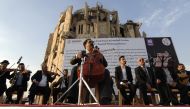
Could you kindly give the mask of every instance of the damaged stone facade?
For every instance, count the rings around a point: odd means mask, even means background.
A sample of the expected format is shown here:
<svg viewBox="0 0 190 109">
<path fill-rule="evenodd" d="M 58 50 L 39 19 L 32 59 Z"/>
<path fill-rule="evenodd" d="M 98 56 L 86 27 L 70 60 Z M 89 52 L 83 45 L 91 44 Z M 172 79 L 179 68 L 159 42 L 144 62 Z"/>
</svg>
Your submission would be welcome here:
<svg viewBox="0 0 190 109">
<path fill-rule="evenodd" d="M 130 38 L 147 37 L 145 36 L 146 34 L 144 32 L 142 37 L 141 34 L 139 30 L 141 26 L 141 23 L 136 23 L 131 20 L 129 20 L 124 24 L 119 24 L 119 19 L 118 12 L 116 11 L 110 11 L 106 9 L 104 9 L 102 5 L 97 4 L 96 7 L 92 7 L 90 8 L 86 2 L 84 8 L 78 10 L 73 13 L 73 7 L 69 6 L 66 11 L 62 12 L 58 23 L 56 27 L 54 32 L 50 34 L 44 60 L 44 63 L 48 66 L 48 70 L 51 71 L 59 73 L 64 69 L 62 68 L 64 59 L 63 60 L 64 54 L 64 43 L 65 39 L 70 38 L 108 38 L 123 37 Z"/>
</svg>

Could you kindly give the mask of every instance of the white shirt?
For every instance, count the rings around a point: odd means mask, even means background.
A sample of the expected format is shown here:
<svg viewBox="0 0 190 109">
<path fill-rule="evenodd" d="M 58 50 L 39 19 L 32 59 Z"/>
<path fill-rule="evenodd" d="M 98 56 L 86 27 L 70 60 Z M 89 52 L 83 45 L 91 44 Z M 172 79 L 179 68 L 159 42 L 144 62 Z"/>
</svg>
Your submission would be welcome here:
<svg viewBox="0 0 190 109">
<path fill-rule="evenodd" d="M 40 82 L 39 81 L 39 86 L 43 87 L 47 86 L 47 76 L 43 74 L 42 73 L 42 78 Z"/>
<path fill-rule="evenodd" d="M 122 80 L 127 80 L 126 70 L 125 66 L 124 68 L 121 67 L 123 77 Z"/>
<path fill-rule="evenodd" d="M 61 87 L 61 89 L 66 87 L 65 83 L 65 79 L 63 78 L 61 85 L 60 89 Z"/>
<path fill-rule="evenodd" d="M 170 74 L 170 70 L 169 72 L 168 68 L 163 68 L 163 70 L 164 70 L 167 77 L 167 83 L 171 85 L 172 85 L 174 81 Z"/>
</svg>

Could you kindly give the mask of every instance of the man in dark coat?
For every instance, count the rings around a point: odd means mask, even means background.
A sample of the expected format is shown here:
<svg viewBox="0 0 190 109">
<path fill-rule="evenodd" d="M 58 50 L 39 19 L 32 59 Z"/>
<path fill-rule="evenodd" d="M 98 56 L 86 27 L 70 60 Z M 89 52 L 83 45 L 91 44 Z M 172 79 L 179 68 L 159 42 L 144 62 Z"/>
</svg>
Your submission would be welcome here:
<svg viewBox="0 0 190 109">
<path fill-rule="evenodd" d="M 47 65 L 43 64 L 42 65 L 42 70 L 38 70 L 31 78 L 32 84 L 29 90 L 30 92 L 28 98 L 29 96 L 29 104 L 32 104 L 34 101 L 34 96 L 38 93 L 42 94 L 43 96 L 43 100 L 42 104 L 47 104 L 47 102 L 48 102 L 51 90 L 49 86 L 49 82 L 52 82 L 55 78 L 57 74 L 53 72 L 47 71 Z"/>
<path fill-rule="evenodd" d="M 138 61 L 137 59 L 139 66 L 135 68 L 136 80 L 136 84 L 139 89 L 141 94 L 142 94 L 143 100 L 145 105 L 149 105 L 153 103 L 152 102 L 151 99 L 150 101 L 147 95 L 147 92 L 152 90 L 152 89 L 155 85 L 155 80 L 154 73 L 150 68 L 145 66 L 145 63 L 144 58 L 138 58 Z"/>
<path fill-rule="evenodd" d="M 20 100 L 23 95 L 24 91 L 28 90 L 27 89 L 27 84 L 30 78 L 30 74 L 33 72 L 30 71 L 25 69 L 25 67 L 24 63 L 20 63 L 18 66 L 18 71 L 16 70 L 13 74 L 12 72 L 11 77 L 10 84 L 11 82 L 11 87 L 8 88 L 6 92 L 7 98 L 7 99 L 6 103 L 10 103 L 9 102 L 13 103 L 12 96 L 13 92 L 16 91 L 17 91 L 17 99 L 15 103 L 18 104 Z"/>
<path fill-rule="evenodd" d="M 126 105 L 130 105 L 136 93 L 136 89 L 133 83 L 133 79 L 131 71 L 131 68 L 128 66 L 126 66 L 126 60 L 124 56 L 120 56 L 119 59 L 119 63 L 120 65 L 116 67 L 115 68 L 116 85 L 118 89 L 119 89 L 121 93 L 124 98 L 124 102 Z M 126 91 L 124 90 L 126 89 L 130 89 L 130 95 L 128 96 Z"/>
</svg>

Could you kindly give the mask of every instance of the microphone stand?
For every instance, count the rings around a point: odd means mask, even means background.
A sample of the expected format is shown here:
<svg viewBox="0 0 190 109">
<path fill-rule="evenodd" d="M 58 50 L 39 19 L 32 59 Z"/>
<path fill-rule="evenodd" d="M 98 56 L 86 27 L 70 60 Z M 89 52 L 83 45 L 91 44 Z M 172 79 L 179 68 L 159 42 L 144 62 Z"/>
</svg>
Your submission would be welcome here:
<svg viewBox="0 0 190 109">
<path fill-rule="evenodd" d="M 97 99 L 93 93 L 85 80 L 84 81 L 83 74 L 83 67 L 85 59 L 85 57 L 80 59 L 82 60 L 81 65 L 80 68 L 81 66 L 80 73 L 80 77 L 70 86 L 66 92 L 62 94 L 62 96 L 53 104 L 56 104 L 69 90 L 70 92 L 70 90 L 79 80 L 79 88 L 78 99 L 78 103 L 76 104 L 81 105 L 82 105 L 81 101 L 82 87 L 82 83 L 84 83 L 84 85 L 85 85 L 87 89 L 90 93 L 95 101 L 94 105 L 95 104 L 99 104 L 98 100 Z"/>
</svg>

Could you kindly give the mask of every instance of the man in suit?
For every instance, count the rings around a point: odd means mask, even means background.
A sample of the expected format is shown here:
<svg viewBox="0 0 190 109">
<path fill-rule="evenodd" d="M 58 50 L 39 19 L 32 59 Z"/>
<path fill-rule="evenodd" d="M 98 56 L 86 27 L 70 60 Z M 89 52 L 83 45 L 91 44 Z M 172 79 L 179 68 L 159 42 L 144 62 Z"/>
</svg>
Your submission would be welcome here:
<svg viewBox="0 0 190 109">
<path fill-rule="evenodd" d="M 145 66 L 145 63 L 144 58 L 138 58 L 138 60 L 137 61 L 139 66 L 135 68 L 136 80 L 136 84 L 139 89 L 141 94 L 142 94 L 143 100 L 145 105 L 149 105 L 153 103 L 152 102 L 151 99 L 150 101 L 147 95 L 148 90 L 149 91 L 152 91 L 152 87 L 153 88 L 155 83 L 154 80 L 154 73 L 150 68 Z"/>
<path fill-rule="evenodd" d="M 115 71 L 116 85 L 118 89 L 119 89 L 121 93 L 124 98 L 124 102 L 126 105 L 130 105 L 136 93 L 136 89 L 133 83 L 133 79 L 131 71 L 131 68 L 128 66 L 126 66 L 126 62 L 127 62 L 124 56 L 120 56 L 119 59 L 119 63 L 120 65 L 116 67 L 115 66 Z M 128 96 L 126 91 L 124 90 L 126 89 L 128 89 L 126 88 L 130 89 L 130 95 Z"/>
<path fill-rule="evenodd" d="M 63 73 L 59 79 L 58 80 L 58 81 L 52 83 L 53 91 L 53 102 L 54 104 L 57 100 L 57 97 L 58 93 L 62 92 L 62 94 L 67 90 L 68 86 L 68 71 L 69 70 L 65 69 L 64 68 Z M 61 98 L 62 102 L 64 100 L 65 96 Z"/>
<path fill-rule="evenodd" d="M 31 78 L 32 84 L 29 90 L 30 91 L 29 96 L 29 104 L 32 104 L 34 101 L 34 97 L 37 93 L 41 93 L 43 96 L 43 100 L 42 104 L 47 104 L 47 102 L 48 102 L 51 90 L 49 86 L 49 82 L 52 82 L 55 78 L 57 74 L 53 72 L 48 71 L 47 69 L 47 65 L 43 64 L 42 65 L 42 70 L 38 70 Z"/>
<path fill-rule="evenodd" d="M 33 72 L 30 71 L 25 69 L 25 67 L 24 63 L 20 63 L 18 66 L 18 72 L 17 70 L 13 73 L 11 74 L 11 78 L 10 82 L 12 86 L 8 88 L 6 92 L 7 98 L 7 99 L 6 103 L 10 103 L 9 102 L 13 103 L 12 96 L 13 92 L 16 91 L 17 91 L 17 99 L 15 103 L 18 104 L 20 100 L 23 95 L 24 91 L 28 90 L 27 89 L 27 84 L 30 78 L 30 74 Z"/>
<path fill-rule="evenodd" d="M 179 89 L 181 87 L 179 83 L 178 85 L 178 78 L 176 73 L 175 70 L 176 69 L 174 64 L 175 64 L 173 60 L 170 58 L 171 59 L 166 59 L 169 57 L 161 56 L 160 57 L 160 61 L 157 60 L 156 63 L 159 63 L 155 68 L 156 79 L 157 89 L 159 93 L 160 99 L 160 103 L 158 104 L 163 105 L 170 105 L 171 102 L 174 105 L 178 105 L 179 103 L 177 99 L 177 98 L 172 91 L 172 88 L 177 88 Z M 161 66 L 158 66 L 159 65 Z"/>
</svg>

